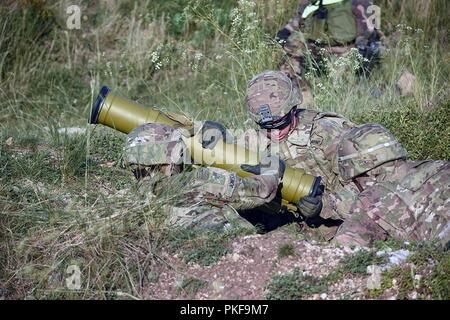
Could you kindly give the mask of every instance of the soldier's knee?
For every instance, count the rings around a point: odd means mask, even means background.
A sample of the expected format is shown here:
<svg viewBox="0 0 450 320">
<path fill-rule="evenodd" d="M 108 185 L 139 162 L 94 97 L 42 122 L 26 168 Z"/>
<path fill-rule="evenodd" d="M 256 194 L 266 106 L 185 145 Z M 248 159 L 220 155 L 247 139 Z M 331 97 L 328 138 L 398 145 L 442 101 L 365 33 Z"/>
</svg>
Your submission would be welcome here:
<svg viewBox="0 0 450 320">
<path fill-rule="evenodd" d="M 337 234 L 331 241 L 332 244 L 336 245 L 349 247 L 350 246 L 355 246 L 368 248 L 371 244 L 371 241 L 362 237 L 361 238 L 358 234 L 354 234 L 342 233 L 341 234 Z"/>
</svg>

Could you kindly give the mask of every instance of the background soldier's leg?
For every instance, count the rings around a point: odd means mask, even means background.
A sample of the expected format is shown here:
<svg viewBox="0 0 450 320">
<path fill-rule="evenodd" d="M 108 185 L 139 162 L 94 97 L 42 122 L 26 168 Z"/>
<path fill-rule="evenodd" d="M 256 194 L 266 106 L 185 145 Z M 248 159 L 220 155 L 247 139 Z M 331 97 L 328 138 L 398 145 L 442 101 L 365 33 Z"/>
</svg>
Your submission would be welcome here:
<svg viewBox="0 0 450 320">
<path fill-rule="evenodd" d="M 278 67 L 280 71 L 287 75 L 292 81 L 295 85 L 300 88 L 305 85 L 304 84 L 302 80 L 302 62 L 303 58 L 300 56 L 296 56 L 286 55 L 282 60 Z"/>
<path fill-rule="evenodd" d="M 306 48 L 303 34 L 298 31 L 294 31 L 289 37 L 283 48 L 286 53 L 286 55 L 283 59 L 279 65 L 279 70 L 286 74 L 296 84 L 300 87 L 300 85 L 298 82 L 303 77 L 302 71 L 302 67 L 304 60 L 304 55 L 306 51 Z"/>
<path fill-rule="evenodd" d="M 303 100 L 303 104 L 305 107 L 313 103 L 313 96 L 305 79 L 304 78 L 304 70 L 303 70 L 305 62 L 304 61 L 304 57 L 300 56 L 285 56 L 279 65 L 279 70 L 288 76 L 291 80 L 293 84 L 299 88 L 302 94 Z"/>
<path fill-rule="evenodd" d="M 315 65 L 315 57 L 314 53 L 318 50 L 314 48 L 310 49 L 306 47 L 304 38 L 301 32 L 294 32 L 289 38 L 284 48 L 286 55 L 279 64 L 278 68 L 291 79 L 294 85 L 295 85 L 301 90 L 303 98 L 303 104 L 305 107 L 313 104 L 313 96 L 309 87 L 305 79 L 305 67 L 309 64 Z M 311 55 L 307 52 L 311 49 Z"/>
</svg>

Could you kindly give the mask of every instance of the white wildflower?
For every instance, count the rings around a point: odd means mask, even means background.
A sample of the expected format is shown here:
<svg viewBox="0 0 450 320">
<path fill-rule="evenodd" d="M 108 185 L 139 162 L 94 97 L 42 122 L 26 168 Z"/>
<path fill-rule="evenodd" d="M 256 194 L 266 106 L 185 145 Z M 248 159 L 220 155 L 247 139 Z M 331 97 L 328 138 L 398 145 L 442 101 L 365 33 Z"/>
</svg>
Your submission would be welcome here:
<svg viewBox="0 0 450 320">
<path fill-rule="evenodd" d="M 195 60 L 199 61 L 203 58 L 203 54 L 200 52 L 196 52 L 194 56 Z"/>
<path fill-rule="evenodd" d="M 153 51 L 151 54 L 151 62 L 154 64 L 158 62 L 159 58 L 159 52 L 157 51 Z"/>
</svg>

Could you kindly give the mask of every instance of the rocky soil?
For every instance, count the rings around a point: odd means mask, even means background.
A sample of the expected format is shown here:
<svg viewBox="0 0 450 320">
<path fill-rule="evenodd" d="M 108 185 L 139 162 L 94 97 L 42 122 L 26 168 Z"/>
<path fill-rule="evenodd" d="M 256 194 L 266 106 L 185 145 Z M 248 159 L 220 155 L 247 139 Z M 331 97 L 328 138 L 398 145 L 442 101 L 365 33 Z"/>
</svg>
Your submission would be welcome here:
<svg viewBox="0 0 450 320">
<path fill-rule="evenodd" d="M 255 235 L 245 236 L 235 239 L 231 244 L 232 251 L 221 258 L 217 263 L 205 267 L 194 263 L 185 264 L 178 258 L 165 253 L 163 259 L 167 262 L 160 265 L 158 281 L 148 287 L 146 294 L 148 298 L 159 299 L 178 299 L 182 298 L 203 299 L 264 299 L 266 293 L 265 288 L 272 278 L 276 275 L 286 274 L 297 268 L 302 272 L 304 276 L 309 275 L 319 278 L 324 277 L 335 269 L 346 256 L 353 254 L 360 248 L 340 248 L 327 244 L 321 244 L 314 241 L 299 240 L 289 233 L 278 230 L 264 235 Z M 306 299 L 322 300 L 335 299 L 367 299 L 366 291 L 369 274 L 358 276 L 346 276 L 341 280 L 329 285 L 328 290 L 306 296 Z M 190 294 L 184 290 L 179 290 L 183 282 L 190 278 L 197 278 L 202 284 L 196 292 Z M 285 257 L 279 258 L 279 247 L 290 243 L 294 249 L 293 254 Z M 386 299 L 396 299 L 395 286 L 379 298 Z"/>
</svg>

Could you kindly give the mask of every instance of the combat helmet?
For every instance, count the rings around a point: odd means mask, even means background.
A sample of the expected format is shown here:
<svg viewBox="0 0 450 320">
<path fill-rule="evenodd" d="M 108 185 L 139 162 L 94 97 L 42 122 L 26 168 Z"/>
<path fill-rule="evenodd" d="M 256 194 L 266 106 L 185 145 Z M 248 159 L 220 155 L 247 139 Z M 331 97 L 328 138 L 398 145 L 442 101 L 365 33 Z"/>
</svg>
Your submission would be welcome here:
<svg viewBox="0 0 450 320">
<path fill-rule="evenodd" d="M 256 123 L 270 130 L 270 126 L 277 127 L 281 126 L 285 122 L 290 121 L 289 116 L 293 107 L 301 104 L 302 100 L 302 96 L 300 91 L 285 74 L 279 71 L 265 71 L 256 75 L 248 82 L 245 101 L 249 115 Z"/>
<path fill-rule="evenodd" d="M 351 129 L 343 135 L 339 143 L 337 152 L 339 173 L 344 180 L 348 180 L 352 178 L 368 171 L 384 163 L 395 160 L 406 158 L 407 152 L 391 132 L 381 125 L 377 124 L 365 124 Z"/>
<path fill-rule="evenodd" d="M 153 123 L 149 123 L 140 126 L 131 131 L 127 136 L 124 148 L 123 156 L 124 164 L 127 165 L 134 165 L 145 166 L 167 164 L 181 164 L 184 146 L 180 132 L 167 125 Z"/>
</svg>

